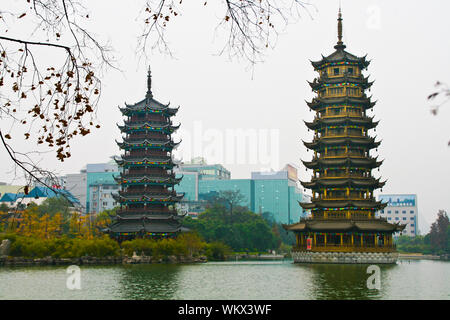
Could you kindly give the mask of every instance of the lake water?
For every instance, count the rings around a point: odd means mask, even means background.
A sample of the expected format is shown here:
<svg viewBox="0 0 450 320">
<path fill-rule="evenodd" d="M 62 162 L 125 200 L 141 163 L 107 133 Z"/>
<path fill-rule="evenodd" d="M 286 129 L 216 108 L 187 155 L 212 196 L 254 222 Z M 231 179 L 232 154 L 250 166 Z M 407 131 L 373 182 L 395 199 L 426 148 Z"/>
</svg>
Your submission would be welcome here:
<svg viewBox="0 0 450 320">
<path fill-rule="evenodd" d="M 399 260 L 396 265 L 380 265 L 381 273 L 381 286 L 379 290 L 367 288 L 367 265 L 295 264 L 290 260 L 268 262 L 258 261 L 247 262 L 243 261 L 233 262 L 210 262 L 202 264 L 178 265 L 165 264 L 145 265 L 98 266 L 81 266 L 81 290 L 68 290 L 66 284 L 67 278 L 66 267 L 20 267 L 0 268 L 0 300 L 9 299 L 187 299 L 201 300 L 218 299 L 222 300 L 237 299 L 271 299 L 280 300 L 305 299 L 450 299 L 450 262 L 425 260 Z"/>
</svg>

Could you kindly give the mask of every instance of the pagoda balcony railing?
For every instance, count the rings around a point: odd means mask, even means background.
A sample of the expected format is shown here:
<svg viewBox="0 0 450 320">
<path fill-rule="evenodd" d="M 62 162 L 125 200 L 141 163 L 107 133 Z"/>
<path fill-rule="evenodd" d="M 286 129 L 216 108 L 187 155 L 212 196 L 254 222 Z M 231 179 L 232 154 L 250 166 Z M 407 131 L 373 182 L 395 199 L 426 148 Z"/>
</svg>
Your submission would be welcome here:
<svg viewBox="0 0 450 320">
<path fill-rule="evenodd" d="M 316 132 L 316 133 L 313 138 L 313 141 L 311 142 L 316 142 L 321 139 L 324 138 L 365 138 L 370 136 L 367 134 L 363 134 L 359 133 L 357 134 L 335 133 L 331 133 L 323 134 L 325 133 Z"/>
<path fill-rule="evenodd" d="M 122 174 L 122 177 L 126 178 L 139 177 L 143 176 L 154 177 L 173 177 L 176 175 L 171 175 L 170 172 L 164 171 L 153 171 L 143 170 L 139 168 L 134 168 L 129 170 L 133 170 L 132 172 L 128 171 L 124 171 Z"/>
<path fill-rule="evenodd" d="M 177 211 L 170 210 L 164 211 L 160 210 L 140 209 L 126 209 L 122 208 L 124 209 L 119 209 L 118 212 L 119 215 L 134 214 L 175 214 L 176 216 L 177 212 Z"/>
<path fill-rule="evenodd" d="M 332 174 L 328 173 L 324 175 L 319 175 L 319 178 L 356 178 L 368 178 L 371 176 L 364 174 Z"/>
<path fill-rule="evenodd" d="M 153 189 L 143 189 L 139 190 L 124 190 L 119 192 L 119 194 L 124 195 L 152 195 L 171 196 L 176 196 L 177 194 L 176 192 L 166 191 L 164 190 L 156 191 Z"/>
<path fill-rule="evenodd" d="M 121 155 L 122 159 L 134 158 L 139 157 L 156 157 L 160 158 L 164 157 L 168 157 L 167 153 L 169 152 L 167 151 L 163 151 L 152 149 L 148 149 L 150 150 L 142 150 L 144 151 L 138 150 L 133 150 L 133 152 L 128 152 L 124 154 Z"/>
<path fill-rule="evenodd" d="M 325 136 L 325 134 L 321 136 L 322 138 L 333 137 L 355 137 L 353 138 L 367 137 L 367 134 L 361 134 L 363 133 L 358 134 L 354 134 L 348 133 L 347 134 L 343 133 L 336 133 L 328 132 Z"/>
<path fill-rule="evenodd" d="M 145 140 L 143 139 L 152 140 L 165 140 L 163 141 L 169 140 L 169 138 L 167 134 L 160 132 L 143 133 L 139 133 L 135 132 L 137 133 L 128 134 L 126 138 L 128 141 L 139 140 Z"/>
<path fill-rule="evenodd" d="M 327 213 L 326 215 L 323 213 L 315 213 L 313 217 L 309 217 L 305 219 L 310 220 L 346 220 L 350 219 L 355 220 L 370 220 L 375 219 L 373 213 L 368 214 L 370 213 L 365 214 L 361 213 L 352 213 L 348 214 L 345 212 L 340 212 L 336 213 Z M 383 218 L 379 218 L 380 220 L 387 221 L 387 220 Z"/>
<path fill-rule="evenodd" d="M 307 251 L 338 252 L 396 252 L 396 244 L 381 244 L 377 245 L 371 244 L 363 244 L 363 246 L 355 242 L 355 245 L 347 244 L 317 244 L 311 246 L 311 250 L 307 250 L 306 245 L 302 245 L 293 247 L 292 252 L 300 251 Z"/>
<path fill-rule="evenodd" d="M 312 199 L 315 200 L 319 200 L 338 201 L 347 200 L 358 201 L 370 200 L 372 199 L 371 197 L 367 198 L 360 197 L 358 196 L 340 197 L 326 196 L 328 197 L 316 197 Z"/>
<path fill-rule="evenodd" d="M 329 112 L 321 113 L 320 119 L 326 118 L 330 118 L 347 117 L 364 117 L 364 115 L 360 112 L 352 112 L 346 111 L 348 112 Z M 315 120 L 318 120 L 317 116 Z"/>
<path fill-rule="evenodd" d="M 366 158 L 366 155 L 363 155 L 355 153 L 345 153 L 347 154 L 335 155 L 322 155 L 319 157 L 320 159 L 337 158 L 345 158 L 349 157 L 356 158 Z"/>
<path fill-rule="evenodd" d="M 164 154 L 158 153 L 160 154 L 147 152 L 143 152 L 136 153 L 130 154 L 123 154 L 122 153 L 121 158 L 125 160 L 134 160 L 139 161 L 143 158 L 151 159 L 157 161 L 163 161 L 172 160 L 172 158 L 166 154 L 168 153 L 166 152 L 162 153 Z"/>
<path fill-rule="evenodd" d="M 146 123 L 148 123 L 154 125 L 163 125 L 172 124 L 172 122 L 170 121 L 161 121 L 153 120 L 150 118 L 141 118 L 137 119 L 131 120 L 126 120 L 123 122 L 127 125 L 140 125 Z"/>
<path fill-rule="evenodd" d="M 166 174 L 162 173 L 148 173 L 143 172 L 139 173 L 124 173 L 122 176 L 123 179 L 127 179 L 140 178 L 144 176 L 151 178 L 159 178 L 163 179 L 170 178 L 175 178 L 175 175 Z"/>
<path fill-rule="evenodd" d="M 127 143 L 141 143 L 145 141 L 149 142 L 147 143 L 158 144 L 164 144 L 170 141 L 171 142 L 173 142 L 174 141 L 169 139 L 153 138 L 145 137 L 137 139 L 137 138 L 133 136 L 132 138 L 127 139 Z"/>
</svg>

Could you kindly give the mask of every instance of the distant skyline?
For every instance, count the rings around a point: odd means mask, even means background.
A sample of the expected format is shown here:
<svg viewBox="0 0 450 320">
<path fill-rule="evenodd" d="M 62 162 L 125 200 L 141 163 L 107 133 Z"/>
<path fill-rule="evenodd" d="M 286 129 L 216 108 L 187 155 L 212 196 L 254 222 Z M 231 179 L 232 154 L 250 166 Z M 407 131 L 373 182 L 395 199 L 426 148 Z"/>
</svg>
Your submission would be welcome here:
<svg viewBox="0 0 450 320">
<path fill-rule="evenodd" d="M 300 20 L 288 26 L 285 32 L 280 35 L 276 47 L 268 50 L 264 62 L 250 70 L 245 62 L 231 61 L 225 56 L 215 55 L 221 47 L 220 36 L 214 37 L 214 31 L 220 12 L 213 2 L 208 8 L 196 3 L 183 3 L 182 12 L 167 30 L 174 58 L 163 56 L 157 52 L 148 53 L 149 61 L 136 57 L 135 50 L 141 22 L 136 20 L 143 1 L 134 0 L 129 2 L 109 1 L 107 11 L 101 2 L 89 2 L 93 31 L 109 40 L 115 50 L 121 72 L 110 70 L 102 77 L 103 89 L 97 115 L 102 127 L 86 137 L 79 138 L 71 144 L 72 157 L 62 163 L 56 160 L 54 153 L 45 153 L 38 158 L 43 168 L 55 170 L 56 174 L 77 173 L 85 164 L 107 162 L 110 156 L 120 153 L 114 140 L 122 140 L 116 124 L 124 122 L 117 106 L 138 101 L 145 97 L 147 66 L 151 64 L 153 93 L 158 101 L 181 107 L 175 119 L 182 125 L 176 139 L 183 139 L 176 156 L 184 155 L 184 162 L 202 154 L 210 163 L 221 163 L 232 172 L 232 178 L 248 178 L 251 171 L 279 170 L 287 163 L 295 164 L 299 169 L 300 180 L 310 180 L 311 171 L 306 171 L 301 161 L 312 159 L 300 140 L 311 141 L 313 133 L 308 131 L 303 121 L 311 121 L 314 116 L 304 102 L 314 96 L 307 82 L 312 80 L 317 76 L 308 60 L 316 61 L 332 52 L 337 39 L 336 20 L 339 1 L 310 1 L 309 15 L 305 11 Z M 375 170 L 374 175 L 388 180 L 382 194 L 416 194 L 418 198 L 420 231 L 425 220 L 428 225 L 433 222 L 439 209 L 450 210 L 450 149 L 447 145 L 450 135 L 450 105 L 443 106 L 437 116 L 432 116 L 427 98 L 437 80 L 450 84 L 450 43 L 448 39 L 450 3 L 442 0 L 428 3 L 405 1 L 342 1 L 344 42 L 348 52 L 360 56 L 366 55 L 371 62 L 365 73 L 374 84 L 370 93 L 378 101 L 370 115 L 381 122 L 373 134 L 382 141 L 376 153 L 384 161 L 379 173 Z M 21 179 L 14 179 L 13 165 L 4 151 L 0 155 L 3 169 L 0 173 L 0 180 L 9 183 L 20 183 Z M 13 140 L 18 151 L 33 151 L 37 147 L 27 141 Z M 244 135 L 253 142 L 234 140 L 238 135 Z"/>
</svg>

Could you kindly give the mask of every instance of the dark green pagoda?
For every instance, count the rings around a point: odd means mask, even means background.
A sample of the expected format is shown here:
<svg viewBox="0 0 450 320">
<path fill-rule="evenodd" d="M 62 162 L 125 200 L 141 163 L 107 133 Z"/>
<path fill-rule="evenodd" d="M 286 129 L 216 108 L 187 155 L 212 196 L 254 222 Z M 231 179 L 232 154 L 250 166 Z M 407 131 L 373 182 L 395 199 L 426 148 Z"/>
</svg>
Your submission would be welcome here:
<svg viewBox="0 0 450 320">
<path fill-rule="evenodd" d="M 376 217 L 376 212 L 387 206 L 374 198 L 374 190 L 384 187 L 385 182 L 372 176 L 372 170 L 378 168 L 383 163 L 371 155 L 371 150 L 376 149 L 380 143 L 369 133 L 379 123 L 365 113 L 376 105 L 365 92 L 373 84 L 361 73 L 370 65 L 365 57 L 358 57 L 346 51 L 346 47 L 342 41 L 342 18 L 339 10 L 338 21 L 338 41 L 332 54 L 312 64 L 319 77 L 309 84 L 317 96 L 307 103 L 310 109 L 317 114 L 312 122 L 305 122 L 306 126 L 315 133 L 312 142 L 303 142 L 306 147 L 313 152 L 312 161 L 302 161 L 306 168 L 313 170 L 312 180 L 301 182 L 304 187 L 312 190 L 312 203 L 301 203 L 302 208 L 311 212 L 310 216 L 302 219 L 297 223 L 283 226 L 286 230 L 294 232 L 298 238 L 292 254 L 294 262 L 360 263 L 395 263 L 398 255 L 392 237 L 393 233 L 404 230 L 404 225 L 388 223 L 385 219 Z"/>
<path fill-rule="evenodd" d="M 172 158 L 172 151 L 180 143 L 173 141 L 171 135 L 180 127 L 173 125 L 171 118 L 177 113 L 178 108 L 170 108 L 169 104 L 165 105 L 154 99 L 151 89 L 151 73 L 149 68 L 147 83 L 148 90 L 145 99 L 133 105 L 127 105 L 119 110 L 126 118 L 122 126 L 118 125 L 123 135 L 123 142 L 117 142 L 120 149 L 124 151 L 120 159 L 115 159 L 121 170 L 120 176 L 115 178 L 120 186 L 119 194 L 113 194 L 114 199 L 121 204 L 114 221 L 107 230 L 111 235 L 121 241 L 138 237 L 145 237 L 158 238 L 173 237 L 182 230 L 181 223 L 183 216 L 178 215 L 175 205 L 182 199 L 183 195 L 176 193 L 174 186 L 180 182 L 182 178 L 176 178 L 174 171 L 175 164 Z"/>
</svg>

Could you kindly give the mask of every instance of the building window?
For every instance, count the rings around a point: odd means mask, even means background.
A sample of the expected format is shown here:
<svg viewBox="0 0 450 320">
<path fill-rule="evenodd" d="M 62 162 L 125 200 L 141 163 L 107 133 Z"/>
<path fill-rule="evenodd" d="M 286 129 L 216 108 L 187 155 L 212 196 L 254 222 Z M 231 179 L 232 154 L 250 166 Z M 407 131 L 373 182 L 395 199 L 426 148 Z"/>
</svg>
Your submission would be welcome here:
<svg viewBox="0 0 450 320">
<path fill-rule="evenodd" d="M 403 217 L 403 220 L 406 221 L 406 217 Z"/>
<path fill-rule="evenodd" d="M 398 210 L 395 210 L 395 214 L 398 214 L 399 213 Z"/>
<path fill-rule="evenodd" d="M 347 69 L 348 73 L 348 74 L 352 75 L 353 73 L 353 68 L 349 68 Z"/>
<path fill-rule="evenodd" d="M 381 210 L 381 213 L 384 213 L 384 210 Z"/>
<path fill-rule="evenodd" d="M 396 216 L 395 220 L 399 220 L 398 216 L 397 218 Z"/>
<path fill-rule="evenodd" d="M 406 210 L 403 210 L 402 213 L 405 214 L 406 214 Z"/>
<path fill-rule="evenodd" d="M 389 210 L 386 212 L 389 214 L 391 214 L 391 211 Z"/>
<path fill-rule="evenodd" d="M 412 210 L 409 212 L 412 214 L 414 214 L 414 211 Z"/>
<path fill-rule="evenodd" d="M 414 224 L 411 224 L 411 227 L 414 227 Z"/>
<path fill-rule="evenodd" d="M 339 75 L 339 68 L 334 68 L 334 75 Z"/>
</svg>

